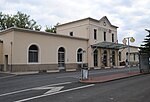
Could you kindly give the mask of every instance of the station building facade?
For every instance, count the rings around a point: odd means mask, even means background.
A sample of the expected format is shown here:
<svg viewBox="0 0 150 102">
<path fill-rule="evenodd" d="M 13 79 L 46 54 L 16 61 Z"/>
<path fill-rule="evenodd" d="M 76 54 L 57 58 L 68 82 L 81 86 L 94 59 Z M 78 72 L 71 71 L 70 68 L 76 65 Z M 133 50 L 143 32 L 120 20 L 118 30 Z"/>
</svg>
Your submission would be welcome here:
<svg viewBox="0 0 150 102">
<path fill-rule="evenodd" d="M 139 64 L 139 47 L 137 46 L 130 46 L 130 50 L 129 48 L 130 52 L 130 55 L 128 55 L 128 47 L 126 48 L 120 49 L 119 52 L 119 62 L 120 64 L 119 63 L 120 66 L 127 65 L 128 61 L 128 57 L 130 60 L 130 65 L 133 66 L 138 66 Z"/>
<path fill-rule="evenodd" d="M 6 30 L 0 32 L 0 63 L 1 65 L 0 70 L 7 71 L 15 71 L 13 72 L 22 71 L 28 71 L 51 70 L 64 70 L 79 69 L 82 64 L 86 65 L 90 68 L 110 68 L 114 66 L 119 66 L 119 60 L 118 53 L 119 49 L 126 47 L 122 44 L 118 44 L 117 31 L 117 26 L 112 25 L 106 16 L 105 16 L 98 20 L 91 18 L 87 18 L 63 24 L 58 25 L 57 28 L 56 33 L 51 33 L 39 31 L 35 31 L 26 29 L 18 28 L 10 28 Z"/>
</svg>

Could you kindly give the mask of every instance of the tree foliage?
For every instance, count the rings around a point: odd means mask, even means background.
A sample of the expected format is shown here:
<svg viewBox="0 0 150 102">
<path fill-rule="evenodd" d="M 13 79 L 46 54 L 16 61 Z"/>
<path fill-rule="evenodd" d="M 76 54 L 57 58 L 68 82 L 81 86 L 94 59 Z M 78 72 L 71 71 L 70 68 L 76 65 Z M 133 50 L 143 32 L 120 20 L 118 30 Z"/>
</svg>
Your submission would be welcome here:
<svg viewBox="0 0 150 102">
<path fill-rule="evenodd" d="M 1 12 L 0 13 L 0 30 L 3 30 L 7 29 L 11 27 L 16 27 L 28 29 L 41 31 L 39 30 L 41 30 L 41 26 L 40 25 L 36 25 L 36 21 L 32 19 L 30 19 L 30 15 L 25 14 L 18 11 L 17 14 L 14 15 L 4 14 Z"/>
<path fill-rule="evenodd" d="M 149 33 L 146 37 L 143 42 L 145 44 L 142 44 L 140 48 L 140 52 L 144 53 L 148 53 L 150 56 L 150 30 L 146 30 L 148 29 L 145 30 Z"/>
<path fill-rule="evenodd" d="M 60 25 L 59 24 L 58 22 L 56 25 L 50 27 L 46 26 L 45 32 L 57 33 L 56 32 L 56 26 Z"/>
</svg>

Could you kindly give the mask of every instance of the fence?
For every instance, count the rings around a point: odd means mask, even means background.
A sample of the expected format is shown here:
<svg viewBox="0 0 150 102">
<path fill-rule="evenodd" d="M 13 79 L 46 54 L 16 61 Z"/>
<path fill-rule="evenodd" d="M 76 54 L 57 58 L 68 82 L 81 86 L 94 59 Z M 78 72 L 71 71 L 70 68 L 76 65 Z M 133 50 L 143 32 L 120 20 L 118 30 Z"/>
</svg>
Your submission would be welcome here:
<svg viewBox="0 0 150 102">
<path fill-rule="evenodd" d="M 146 53 L 140 53 L 139 56 L 139 64 L 140 72 L 147 73 L 149 73 L 150 71 L 150 55 Z"/>
</svg>

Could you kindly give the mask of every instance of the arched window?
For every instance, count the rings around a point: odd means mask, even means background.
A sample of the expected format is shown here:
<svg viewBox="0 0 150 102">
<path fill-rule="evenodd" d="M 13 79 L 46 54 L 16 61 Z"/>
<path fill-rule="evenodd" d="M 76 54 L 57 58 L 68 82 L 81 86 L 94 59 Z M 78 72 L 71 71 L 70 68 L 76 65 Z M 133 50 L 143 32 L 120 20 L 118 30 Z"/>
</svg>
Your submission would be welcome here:
<svg viewBox="0 0 150 102">
<path fill-rule="evenodd" d="M 119 61 L 121 61 L 121 56 L 122 58 L 120 50 L 119 53 Z"/>
<path fill-rule="evenodd" d="M 116 66 L 115 65 L 115 51 L 112 51 L 112 65 Z"/>
<path fill-rule="evenodd" d="M 32 45 L 29 47 L 28 54 L 28 62 L 32 62 L 30 63 L 34 62 L 38 62 L 38 51 L 39 53 L 38 48 L 36 45 Z"/>
<path fill-rule="evenodd" d="M 61 46 L 58 50 L 58 67 L 63 69 L 65 66 L 65 49 L 62 47 Z"/>
<path fill-rule="evenodd" d="M 83 52 L 83 51 L 80 47 L 77 51 L 77 62 L 82 62 L 83 58 L 83 54 L 82 56 Z"/>
<path fill-rule="evenodd" d="M 93 58 L 94 56 L 93 60 L 94 58 L 94 67 L 98 66 L 98 50 L 96 49 L 93 54 Z"/>
<path fill-rule="evenodd" d="M 104 50 L 103 57 L 103 63 L 106 67 L 107 65 L 107 52 L 108 51 Z"/>
</svg>

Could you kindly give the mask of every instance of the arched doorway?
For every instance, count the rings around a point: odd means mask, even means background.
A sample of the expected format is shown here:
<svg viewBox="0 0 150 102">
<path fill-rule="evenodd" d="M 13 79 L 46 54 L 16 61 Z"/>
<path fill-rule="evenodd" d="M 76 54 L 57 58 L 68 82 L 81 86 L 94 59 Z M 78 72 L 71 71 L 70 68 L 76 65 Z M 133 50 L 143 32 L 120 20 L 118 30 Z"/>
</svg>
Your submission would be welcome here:
<svg viewBox="0 0 150 102">
<path fill-rule="evenodd" d="M 103 57 L 103 62 L 104 66 L 107 66 L 107 52 L 108 51 L 104 50 Z"/>
<path fill-rule="evenodd" d="M 65 68 L 65 49 L 62 47 L 61 46 L 58 50 L 58 64 L 59 70 L 64 70 Z"/>
<path fill-rule="evenodd" d="M 116 65 L 115 62 L 115 51 L 112 51 L 112 65 L 115 66 Z"/>
<path fill-rule="evenodd" d="M 96 49 L 93 54 L 94 63 L 94 67 L 97 67 L 98 65 L 98 50 Z"/>
</svg>

